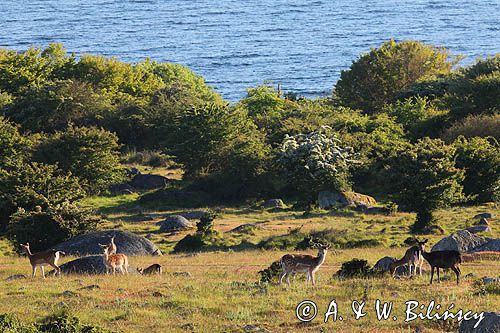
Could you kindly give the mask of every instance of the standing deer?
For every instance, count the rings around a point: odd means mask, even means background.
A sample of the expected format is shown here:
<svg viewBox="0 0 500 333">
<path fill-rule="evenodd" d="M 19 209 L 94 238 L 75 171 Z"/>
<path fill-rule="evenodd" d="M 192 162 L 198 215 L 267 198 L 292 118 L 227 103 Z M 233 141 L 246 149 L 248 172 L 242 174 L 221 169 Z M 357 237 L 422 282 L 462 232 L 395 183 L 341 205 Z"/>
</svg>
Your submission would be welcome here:
<svg viewBox="0 0 500 333">
<path fill-rule="evenodd" d="M 425 249 L 425 245 L 428 240 L 420 241 L 416 238 L 414 239 L 417 244 L 411 247 L 407 250 L 402 258 L 391 263 L 389 267 L 390 269 L 391 275 L 394 275 L 397 268 L 404 265 L 408 265 L 409 276 L 412 276 L 412 267 L 413 269 L 413 275 L 417 276 L 417 266 L 419 269 L 419 275 L 423 274 L 422 273 L 422 267 L 424 259 L 422 254 Z"/>
<path fill-rule="evenodd" d="M 110 245 L 105 245 L 99 244 L 103 249 L 103 262 L 106 267 L 106 273 L 109 274 L 109 271 L 112 270 L 114 276 L 118 267 L 122 274 L 128 274 L 128 257 L 124 254 L 109 254 L 110 249 Z"/>
<path fill-rule="evenodd" d="M 61 270 L 57 263 L 59 259 L 60 255 L 65 255 L 65 253 L 61 251 L 57 251 L 52 249 L 50 250 L 39 252 L 32 254 L 30 248 L 29 242 L 25 244 L 20 244 L 24 250 L 30 261 L 32 268 L 32 278 L 36 277 L 36 271 L 38 266 L 40 266 L 43 278 L 45 279 L 44 266 L 49 265 L 54 268 L 57 275 L 61 275 Z"/>
<path fill-rule="evenodd" d="M 115 254 L 117 253 L 117 249 L 116 245 L 114 241 L 115 240 L 115 236 L 112 236 L 110 240 L 109 246 L 109 250 L 108 252 L 111 256 L 111 254 Z"/>
<path fill-rule="evenodd" d="M 439 272 L 439 268 L 448 268 L 452 269 L 455 273 L 457 278 L 457 285 L 459 284 L 461 272 L 459 266 L 458 266 L 462 261 L 461 255 L 459 251 L 448 250 L 450 251 L 444 251 L 422 252 L 424 259 L 430 264 L 431 268 L 430 284 L 432 284 L 434 271 L 435 267 L 437 271 L 438 282 L 440 282 Z"/>
<path fill-rule="evenodd" d="M 140 274 L 145 275 L 150 275 L 157 274 L 161 275 L 162 273 L 162 266 L 159 264 L 153 264 L 146 268 L 137 268 L 137 270 Z"/>
<path fill-rule="evenodd" d="M 290 274 L 294 275 L 299 272 L 306 272 L 306 284 L 310 279 L 313 285 L 315 285 L 315 274 L 323 263 L 324 263 L 328 249 L 331 248 L 329 244 L 327 245 L 316 243 L 314 244 L 318 249 L 318 254 L 316 257 L 309 255 L 291 254 L 287 254 L 282 257 L 280 262 L 283 270 L 283 272 L 280 277 L 279 284 L 282 284 L 284 278 L 286 277 L 287 284 L 290 286 Z"/>
</svg>

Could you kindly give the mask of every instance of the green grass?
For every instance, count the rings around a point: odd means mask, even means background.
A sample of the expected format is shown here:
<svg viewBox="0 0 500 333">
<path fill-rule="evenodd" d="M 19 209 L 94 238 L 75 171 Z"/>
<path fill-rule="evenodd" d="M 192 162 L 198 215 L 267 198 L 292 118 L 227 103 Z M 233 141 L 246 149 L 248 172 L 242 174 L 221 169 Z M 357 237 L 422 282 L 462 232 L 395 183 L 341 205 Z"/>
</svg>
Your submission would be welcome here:
<svg viewBox="0 0 500 333">
<path fill-rule="evenodd" d="M 160 277 L 147 277 L 134 274 L 127 276 L 64 276 L 43 280 L 39 278 L 4 282 L 8 276 L 15 274 L 30 274 L 30 267 L 26 258 L 11 256 L 0 256 L 0 313 L 15 313 L 22 321 L 33 322 L 66 307 L 84 323 L 91 323 L 121 332 L 159 331 L 170 332 L 242 332 L 245 325 L 256 325 L 274 332 L 316 332 L 320 331 L 359 332 L 367 331 L 388 332 L 414 332 L 417 327 L 426 332 L 438 332 L 456 329 L 457 323 L 419 321 L 404 323 L 404 301 L 412 299 L 428 304 L 432 299 L 447 306 L 453 302 L 456 308 L 470 309 L 474 311 L 493 311 L 500 307 L 496 287 L 490 287 L 489 292 L 479 295 L 476 280 L 483 276 L 494 276 L 500 273 L 500 261 L 467 262 L 462 265 L 463 277 L 472 272 L 474 277 L 465 278 L 460 286 L 456 286 L 451 275 L 445 273 L 445 282 L 428 286 L 428 274 L 412 279 L 404 278 L 397 280 L 386 275 L 382 278 L 341 280 L 334 278 L 342 263 L 353 258 L 367 259 L 371 266 L 384 255 L 401 257 L 406 249 L 405 242 L 415 214 L 401 213 L 391 216 L 338 213 L 319 211 L 305 217 L 302 211 L 270 211 L 245 207 L 219 207 L 222 214 L 213 223 L 223 241 L 235 250 L 205 252 L 198 255 L 167 255 L 160 257 L 131 257 L 131 266 L 145 266 L 155 262 L 161 263 L 166 272 Z M 317 287 L 306 286 L 302 277 L 298 277 L 290 289 L 274 284 L 258 285 L 258 272 L 291 250 L 260 250 L 252 246 L 237 247 L 242 241 L 252 245 L 265 241 L 289 237 L 290 230 L 301 227 L 300 233 L 322 232 L 330 237 L 335 248 L 329 254 L 318 275 Z M 159 233 L 156 223 L 171 214 L 190 210 L 186 209 L 164 209 L 161 203 L 146 207 L 138 205 L 138 195 L 111 197 L 95 197 L 86 199 L 83 203 L 105 217 L 104 229 L 118 228 L 144 235 L 149 233 L 164 253 L 169 253 L 177 241 L 193 230 L 172 235 Z M 308 324 L 301 324 L 294 316 L 296 304 L 305 299 L 316 301 L 322 316 L 329 301 L 335 299 L 347 319 L 342 322 L 323 323 L 320 317 Z M 486 211 L 499 215 L 500 211 L 496 206 L 460 207 L 437 211 L 436 216 L 447 234 L 471 225 L 474 214 Z M 373 305 L 376 299 L 394 302 L 394 310 L 398 320 L 378 321 L 374 316 Z M 355 321 L 350 314 L 350 301 L 366 298 L 368 317 Z M 259 225 L 247 233 L 232 233 L 228 231 L 246 222 Z M 500 237 L 498 220 L 491 220 L 493 231 L 488 237 Z M 0 241 L 0 253 L 9 254 L 9 244 Z M 99 285 L 100 289 L 84 291 L 80 288 L 93 284 Z M 173 272 L 191 272 L 192 277 L 175 276 Z M 429 241 L 431 245 L 444 236 L 431 235 Z M 77 293 L 71 296 L 62 295 L 67 290 Z M 316 254 L 310 250 L 301 252 Z"/>
</svg>

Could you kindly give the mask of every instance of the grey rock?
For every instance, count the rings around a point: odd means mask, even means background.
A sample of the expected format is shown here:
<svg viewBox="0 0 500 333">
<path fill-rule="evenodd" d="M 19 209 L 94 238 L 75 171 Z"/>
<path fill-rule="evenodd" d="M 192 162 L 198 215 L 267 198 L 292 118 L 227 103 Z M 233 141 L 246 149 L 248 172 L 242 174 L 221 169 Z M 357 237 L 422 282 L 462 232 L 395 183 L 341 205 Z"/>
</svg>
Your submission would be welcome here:
<svg viewBox="0 0 500 333">
<path fill-rule="evenodd" d="M 244 233 L 254 228 L 258 228 L 259 227 L 257 224 L 253 223 L 248 223 L 246 224 L 240 225 L 230 230 L 229 232 L 240 233 Z"/>
<path fill-rule="evenodd" d="M 93 275 L 106 274 L 106 267 L 103 262 L 103 256 L 99 255 L 93 255 L 79 258 L 66 263 L 60 266 L 62 274 L 80 274 Z M 135 268 L 128 266 L 128 273 L 135 273 Z M 118 270 L 116 274 L 121 274 Z"/>
<path fill-rule="evenodd" d="M 74 292 L 69 290 L 66 290 L 61 294 L 66 297 L 71 297 L 78 296 L 78 294 Z"/>
<path fill-rule="evenodd" d="M 466 230 L 470 232 L 472 234 L 476 234 L 482 232 L 490 232 L 492 231 L 490 227 L 487 225 L 474 225 L 476 226 L 469 227 L 464 230 Z"/>
<path fill-rule="evenodd" d="M 286 207 L 282 199 L 270 199 L 261 204 L 261 207 L 264 208 L 284 208 Z"/>
<path fill-rule="evenodd" d="M 480 213 L 474 216 L 473 219 L 478 219 L 482 218 L 489 219 L 493 218 L 495 216 L 491 213 L 485 212 L 484 213 Z"/>
<path fill-rule="evenodd" d="M 100 289 L 100 286 L 95 284 L 91 285 L 90 285 L 79 288 L 79 290 L 93 290 Z"/>
<path fill-rule="evenodd" d="M 487 243 L 488 242 L 486 238 L 473 234 L 466 230 L 461 230 L 455 233 L 454 233 L 449 236 L 442 239 L 432 247 L 431 251 L 437 251 L 454 250 L 459 252 L 464 253 L 471 251 Z"/>
<path fill-rule="evenodd" d="M 490 312 L 484 312 L 484 318 L 475 329 L 474 327 L 476 323 L 477 323 L 479 319 L 463 320 L 460 325 L 459 330 L 460 333 L 498 333 L 500 330 L 500 313 Z"/>
<path fill-rule="evenodd" d="M 131 186 L 132 185 L 125 183 L 121 183 L 123 184 L 114 184 L 109 187 L 109 191 L 114 195 L 127 194 L 131 194 L 135 192 L 135 188 Z"/>
<path fill-rule="evenodd" d="M 321 191 L 318 195 L 318 206 L 322 209 L 327 209 L 338 206 L 357 206 L 364 205 L 368 207 L 374 206 L 377 202 L 373 197 L 363 194 L 355 192 L 348 192 L 326 191 Z"/>
<path fill-rule="evenodd" d="M 131 186 L 138 189 L 149 189 L 164 188 L 168 181 L 168 178 L 160 175 L 150 174 L 136 174 L 130 182 Z"/>
<path fill-rule="evenodd" d="M 248 324 L 243 327 L 243 330 L 246 332 L 271 332 L 265 328 L 258 326 L 259 325 Z"/>
<path fill-rule="evenodd" d="M 188 212 L 177 214 L 189 220 L 200 219 L 209 213 L 206 211 L 192 211 Z"/>
<path fill-rule="evenodd" d="M 500 283 L 500 278 L 486 277 L 484 277 L 481 279 L 484 284 L 487 284 Z"/>
<path fill-rule="evenodd" d="M 193 275 L 189 272 L 172 272 L 173 276 L 182 277 L 186 277 L 191 278 L 192 276 Z"/>
<path fill-rule="evenodd" d="M 159 250 L 156 245 L 144 237 L 129 232 L 117 230 L 110 230 L 108 231 L 103 231 L 95 232 L 79 236 L 55 246 L 54 249 L 62 251 L 68 255 L 81 256 L 102 254 L 102 249 L 98 244 L 106 244 L 110 242 L 111 237 L 115 236 L 115 243 L 117 247 L 117 252 L 131 256 L 138 255 L 157 255 Z"/>
<path fill-rule="evenodd" d="M 477 247 L 470 251 L 470 253 L 488 251 L 500 252 L 500 239 L 488 238 L 486 238 L 486 243 L 482 244 L 482 245 Z"/>
<path fill-rule="evenodd" d="M 5 279 L 7 281 L 17 280 L 22 279 L 27 279 L 27 276 L 23 274 L 16 274 L 11 276 L 10 276 Z"/>
<path fill-rule="evenodd" d="M 162 221 L 160 223 L 160 231 L 163 232 L 170 232 L 175 231 L 186 230 L 194 227 L 194 225 L 188 220 L 184 217 L 179 215 L 173 215 Z"/>
</svg>

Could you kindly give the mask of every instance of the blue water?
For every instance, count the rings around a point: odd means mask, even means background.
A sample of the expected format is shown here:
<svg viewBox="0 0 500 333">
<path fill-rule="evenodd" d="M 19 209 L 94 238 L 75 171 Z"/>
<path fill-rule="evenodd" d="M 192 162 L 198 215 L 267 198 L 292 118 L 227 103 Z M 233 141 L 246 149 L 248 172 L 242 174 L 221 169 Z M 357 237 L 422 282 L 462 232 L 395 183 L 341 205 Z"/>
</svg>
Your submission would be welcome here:
<svg viewBox="0 0 500 333">
<path fill-rule="evenodd" d="M 467 55 L 466 63 L 471 63 L 475 58 L 500 52 L 500 0 L 457 1 L 445 0 L 331 0 L 327 1 L 301 0 L 247 0 L 168 0 L 0 0 L 0 46 L 20 50 L 33 46 L 45 46 L 50 42 L 62 42 L 70 52 L 100 54 L 134 62 L 149 57 L 155 60 L 181 63 L 188 66 L 201 75 L 227 99 L 234 101 L 245 95 L 246 89 L 268 80 L 282 85 L 282 89 L 311 97 L 329 94 L 342 69 L 347 68 L 358 55 L 392 37 L 397 40 L 414 39 L 449 48 L 453 54 Z"/>
</svg>

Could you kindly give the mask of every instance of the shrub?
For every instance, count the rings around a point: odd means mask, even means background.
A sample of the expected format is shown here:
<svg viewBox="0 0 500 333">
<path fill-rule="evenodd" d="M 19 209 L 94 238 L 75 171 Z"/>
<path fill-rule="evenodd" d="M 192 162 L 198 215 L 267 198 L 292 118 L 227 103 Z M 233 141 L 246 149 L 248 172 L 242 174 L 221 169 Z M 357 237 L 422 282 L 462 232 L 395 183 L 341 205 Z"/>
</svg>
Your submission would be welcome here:
<svg viewBox="0 0 500 333">
<path fill-rule="evenodd" d="M 460 136 L 454 143 L 456 150 L 456 166 L 464 170 L 465 174 L 463 181 L 464 193 L 468 196 L 471 201 L 478 203 L 490 201 L 496 201 L 500 199 L 500 147 L 497 141 L 492 138 L 481 138 L 477 137 L 469 139 Z"/>
<path fill-rule="evenodd" d="M 335 274 L 341 278 L 366 278 L 371 277 L 378 276 L 383 273 L 369 266 L 367 260 L 359 259 L 351 259 L 353 260 L 342 263 L 341 269 Z"/>
<path fill-rule="evenodd" d="M 80 208 L 74 204 L 66 203 L 52 207 L 44 211 L 39 206 L 32 211 L 27 212 L 23 209 L 12 215 L 7 237 L 14 243 L 16 249 L 20 250 L 20 244 L 30 243 L 31 248 L 34 252 L 47 249 L 59 243 L 70 239 L 76 236 L 90 232 L 95 231 L 99 222 L 97 218 L 92 216 L 90 212 Z"/>
<path fill-rule="evenodd" d="M 280 276 L 280 274 L 282 271 L 281 263 L 278 259 L 278 261 L 273 262 L 270 266 L 258 272 L 260 276 L 260 278 L 259 282 L 262 283 L 269 283 L 276 279 Z"/>
<path fill-rule="evenodd" d="M 0 169 L 8 169 L 26 160 L 29 155 L 31 143 L 29 139 L 20 134 L 17 127 L 6 119 L 0 116 Z"/>
<path fill-rule="evenodd" d="M 154 150 L 150 150 L 138 151 L 133 150 L 126 153 L 122 158 L 123 163 L 145 165 L 153 167 L 165 167 L 167 168 L 178 167 L 180 166 L 173 161 L 174 157 L 169 155 L 164 154 L 163 152 Z"/>
<path fill-rule="evenodd" d="M 322 127 L 321 129 L 307 134 L 301 134 L 293 136 L 286 136 L 280 145 L 277 150 L 277 163 L 289 185 L 297 189 L 303 196 L 306 201 L 311 201 L 317 192 L 326 189 L 333 189 L 341 191 L 349 189 L 349 169 L 353 161 L 354 154 L 351 148 L 343 146 L 341 141 L 337 137 L 328 127 Z"/>
<path fill-rule="evenodd" d="M 40 206 L 45 210 L 52 206 L 58 205 L 66 201 L 72 202 L 81 198 L 84 196 L 84 192 L 77 179 L 70 174 L 65 174 L 55 166 L 36 163 L 20 164 L 9 171 L 0 169 L 0 230 L 4 228 L 9 220 L 9 216 L 17 211 L 18 208 L 22 208 L 28 211 L 34 210 L 36 206 Z"/>
<path fill-rule="evenodd" d="M 430 46 L 416 41 L 405 41 L 398 43 L 392 40 L 384 43 L 380 48 L 373 49 L 368 53 L 361 56 L 352 63 L 349 70 L 341 71 L 341 76 L 334 89 L 334 96 L 339 99 L 342 104 L 355 109 L 360 109 L 368 113 L 380 112 L 385 104 L 393 102 L 400 92 L 413 83 L 420 79 L 449 72 L 453 64 L 448 61 L 449 54 L 447 50 Z"/>
<path fill-rule="evenodd" d="M 462 187 L 461 183 L 464 178 L 464 172 L 455 166 L 455 148 L 444 144 L 440 139 L 433 140 L 425 137 L 408 149 L 402 151 L 389 161 L 387 180 L 391 185 L 398 203 L 402 205 L 405 209 L 417 212 L 417 219 L 413 227 L 415 231 L 421 231 L 430 224 L 433 219 L 433 211 L 437 209 L 463 200 Z"/>
<path fill-rule="evenodd" d="M 112 331 L 100 327 L 91 325 L 83 324 L 78 317 L 72 315 L 66 311 L 62 311 L 48 316 L 36 324 L 36 326 L 39 332 L 52 333 L 107 333 Z"/>
<path fill-rule="evenodd" d="M 460 136 L 464 136 L 465 138 L 482 137 L 492 137 L 499 141 L 500 141 L 500 114 L 494 114 L 492 115 L 471 115 L 461 120 L 454 122 L 449 128 L 445 129 L 441 136 L 447 143 L 451 143 Z"/>
<path fill-rule="evenodd" d="M 19 319 L 13 314 L 4 313 L 0 315 L 0 331 L 4 333 L 36 333 L 37 331 L 35 327 L 30 325 L 27 325 L 19 321 Z"/>
<path fill-rule="evenodd" d="M 117 183 L 125 179 L 125 174 L 124 167 L 120 164 L 119 155 L 119 146 L 117 137 L 113 134 L 103 129 L 93 128 L 77 127 L 69 126 L 65 132 L 57 132 L 39 144 L 34 155 L 35 160 L 45 163 L 52 164 L 56 164 L 64 171 L 70 172 L 81 180 L 83 185 L 89 193 L 98 193 L 107 189 L 110 184 Z"/>
<path fill-rule="evenodd" d="M 201 251 L 205 247 L 215 243 L 218 233 L 213 227 L 213 221 L 217 214 L 209 212 L 203 216 L 197 224 L 197 232 L 193 235 L 187 235 L 176 244 L 173 251 L 174 253 L 185 252 L 190 252 Z"/>
</svg>

